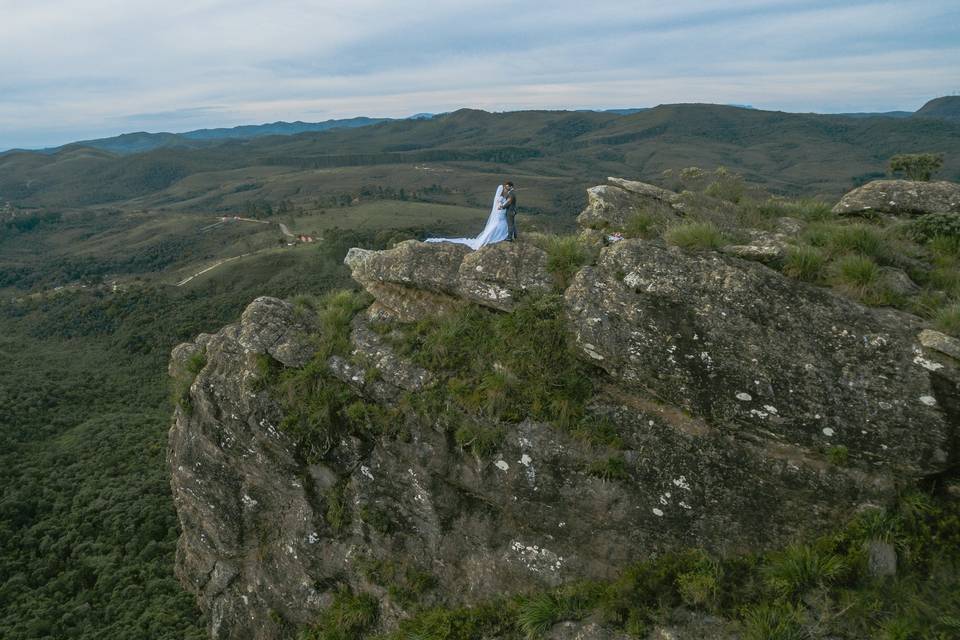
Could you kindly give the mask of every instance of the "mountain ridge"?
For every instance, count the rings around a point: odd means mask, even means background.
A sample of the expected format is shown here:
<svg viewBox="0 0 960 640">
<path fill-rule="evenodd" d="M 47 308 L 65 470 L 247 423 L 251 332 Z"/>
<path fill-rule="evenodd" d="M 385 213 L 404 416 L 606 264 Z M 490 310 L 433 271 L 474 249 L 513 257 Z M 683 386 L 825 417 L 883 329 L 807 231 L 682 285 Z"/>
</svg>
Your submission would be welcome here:
<svg viewBox="0 0 960 640">
<path fill-rule="evenodd" d="M 128 132 L 108 137 L 74 141 L 55 146 L 36 149 L 14 148 L 0 151 L 0 156 L 12 152 L 54 153 L 65 148 L 80 146 L 102 149 L 121 154 L 139 153 L 166 146 L 185 147 L 194 147 L 201 143 L 208 143 L 232 139 L 248 139 L 277 135 L 284 136 L 342 128 L 352 128 L 402 120 L 429 120 L 463 110 L 482 111 L 477 109 L 463 108 L 450 112 L 420 112 L 404 118 L 384 118 L 360 116 L 316 122 L 294 121 L 281 121 L 225 127 L 203 128 L 182 132 L 150 132 L 144 131 Z M 939 118 L 951 120 L 960 119 L 960 96 L 944 96 L 932 99 L 915 112 L 899 110 L 880 112 L 852 112 L 832 113 L 776 111 L 782 113 L 859 118 L 905 118 L 916 116 Z M 631 107 L 625 108 L 556 110 L 573 113 L 597 113 L 627 116 L 646 111 L 656 107 Z M 695 104 L 711 106 L 725 106 L 740 109 L 766 111 L 744 104 L 684 103 L 664 103 L 657 107 L 669 106 L 673 104 Z M 515 110 L 495 113 L 518 113 L 528 110 Z"/>
</svg>

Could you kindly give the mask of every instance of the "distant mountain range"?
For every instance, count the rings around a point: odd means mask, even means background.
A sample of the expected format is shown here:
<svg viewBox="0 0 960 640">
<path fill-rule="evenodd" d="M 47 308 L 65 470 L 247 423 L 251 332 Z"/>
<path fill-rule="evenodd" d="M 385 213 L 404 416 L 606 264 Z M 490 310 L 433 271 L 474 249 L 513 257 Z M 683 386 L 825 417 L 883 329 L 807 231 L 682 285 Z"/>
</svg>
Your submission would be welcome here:
<svg viewBox="0 0 960 640">
<path fill-rule="evenodd" d="M 351 199 L 357 194 L 447 188 L 450 204 L 469 205 L 468 190 L 504 175 L 521 178 L 532 188 L 524 196 L 527 206 L 547 213 L 576 211 L 585 188 L 615 174 L 655 182 L 664 170 L 695 166 L 710 168 L 722 165 L 779 194 L 835 197 L 861 183 L 887 175 L 886 162 L 894 154 L 917 152 L 945 153 L 945 164 L 938 177 L 960 181 L 960 119 L 951 117 L 960 97 L 936 101 L 911 117 L 799 114 L 707 104 L 662 105 L 623 116 L 615 112 L 525 111 L 498 113 L 464 109 L 441 115 L 385 121 L 364 126 L 342 126 L 290 135 L 194 139 L 177 134 L 178 143 L 139 153 L 121 153 L 105 148 L 110 139 L 98 149 L 88 144 L 67 145 L 52 153 L 25 151 L 0 153 L 0 207 L 7 201 L 14 207 L 73 207 L 107 204 L 136 208 L 180 206 L 212 210 L 234 210 L 249 201 L 277 202 L 287 199 L 314 203 L 335 193 Z"/>
<path fill-rule="evenodd" d="M 357 117 L 345 119 L 332 119 L 321 122 L 287 122 L 281 121 L 256 125 L 245 125 L 228 128 L 201 129 L 180 133 L 160 132 L 156 133 L 142 132 L 127 133 L 111 137 L 79 141 L 35 151 L 50 154 L 67 149 L 81 147 L 97 149 L 121 155 L 140 153 L 160 148 L 173 147 L 195 148 L 227 140 L 241 140 L 272 136 L 289 136 L 303 133 L 362 127 L 401 120 L 430 120 L 448 113 L 417 113 L 405 119 Z M 863 112 L 832 114 L 822 114 L 852 118 L 895 118 L 926 117 L 960 121 L 960 96 L 946 96 L 931 100 L 917 111 Z M 577 109 L 578 114 L 588 112 L 627 116 L 649 110 L 649 108 L 620 108 L 601 110 Z M 728 105 L 733 107 L 753 110 L 752 105 Z M 14 149 L 0 154 L 19 151 L 24 149 Z"/>
</svg>

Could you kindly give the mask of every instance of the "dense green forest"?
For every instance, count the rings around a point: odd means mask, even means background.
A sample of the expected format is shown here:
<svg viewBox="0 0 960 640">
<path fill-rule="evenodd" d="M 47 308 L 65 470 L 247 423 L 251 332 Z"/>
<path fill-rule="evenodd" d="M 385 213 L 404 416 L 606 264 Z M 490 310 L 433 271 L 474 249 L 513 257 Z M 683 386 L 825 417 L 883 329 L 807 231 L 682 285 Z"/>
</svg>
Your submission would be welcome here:
<svg viewBox="0 0 960 640">
<path fill-rule="evenodd" d="M 227 277 L 190 290 L 137 284 L 122 291 L 82 290 L 0 303 L 0 354 L 5 364 L 0 374 L 0 637 L 10 640 L 188 638 L 205 638 L 204 624 L 191 596 L 183 591 L 173 576 L 173 556 L 178 530 L 164 457 L 171 410 L 166 364 L 170 348 L 202 331 L 213 331 L 234 320 L 253 297 L 266 294 L 284 296 L 348 286 L 348 275 L 341 262 L 347 247 L 370 242 L 357 234 L 343 234 L 339 241 L 316 248 L 306 261 L 291 262 L 281 255 L 262 265 L 254 277 Z"/>
</svg>

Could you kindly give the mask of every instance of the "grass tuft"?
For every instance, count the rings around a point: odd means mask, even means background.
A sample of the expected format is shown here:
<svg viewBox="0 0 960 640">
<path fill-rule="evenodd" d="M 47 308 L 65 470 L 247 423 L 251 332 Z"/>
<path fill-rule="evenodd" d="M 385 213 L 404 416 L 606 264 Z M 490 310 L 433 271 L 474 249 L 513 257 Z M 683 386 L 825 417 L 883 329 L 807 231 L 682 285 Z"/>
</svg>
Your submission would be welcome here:
<svg viewBox="0 0 960 640">
<path fill-rule="evenodd" d="M 692 222 L 671 227 L 666 232 L 664 237 L 669 244 L 689 250 L 705 250 L 718 249 L 725 244 L 725 238 L 719 229 L 711 222 Z"/>
<path fill-rule="evenodd" d="M 825 275 L 826 258 L 821 250 L 806 244 L 788 248 L 782 269 L 786 276 L 807 282 L 819 282 L 823 280 Z"/>
<path fill-rule="evenodd" d="M 941 308 L 934 317 L 934 325 L 938 330 L 956 337 L 960 337 L 960 302 Z"/>
<path fill-rule="evenodd" d="M 840 578 L 846 569 L 843 559 L 831 553 L 826 553 L 807 545 L 793 545 L 776 555 L 766 569 L 767 580 L 772 589 L 785 598 L 794 598 L 817 586 L 828 586 Z"/>
<path fill-rule="evenodd" d="M 568 287 L 573 277 L 580 268 L 591 261 L 592 255 L 582 244 L 576 236 L 553 236 L 546 240 L 544 249 L 547 253 L 547 270 L 554 277 L 557 287 L 562 290 Z"/>
<path fill-rule="evenodd" d="M 764 604 L 747 608 L 744 613 L 744 625 L 743 640 L 805 640 L 810 637 L 803 626 L 803 613 L 801 609 L 790 604 L 782 603 Z"/>
</svg>

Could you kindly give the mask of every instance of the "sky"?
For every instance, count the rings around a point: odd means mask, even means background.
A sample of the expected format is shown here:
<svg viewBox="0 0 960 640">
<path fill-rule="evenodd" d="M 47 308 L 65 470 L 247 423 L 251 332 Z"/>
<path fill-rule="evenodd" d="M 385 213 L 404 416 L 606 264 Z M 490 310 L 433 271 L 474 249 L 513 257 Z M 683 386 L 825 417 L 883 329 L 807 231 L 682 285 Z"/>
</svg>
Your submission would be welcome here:
<svg viewBox="0 0 960 640">
<path fill-rule="evenodd" d="M 296 0 L 0 0 L 0 148 L 35 148 L 135 131 L 174 131 L 288 120 L 316 121 L 355 116 L 402 117 L 421 112 L 442 112 L 468 107 L 488 110 L 625 108 L 682 102 L 708 102 L 796 112 L 914 111 L 930 98 L 960 93 L 960 3 L 956 0 L 843 1 L 737 0 L 655 0 L 529 1 L 479 0 L 402 2 L 381 0 L 339 2 Z"/>
</svg>

